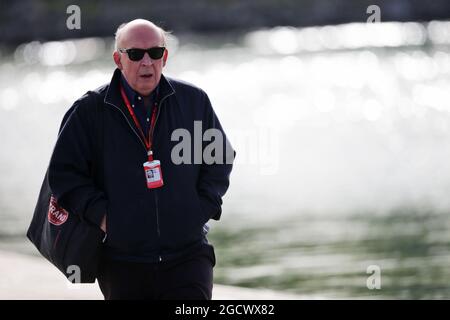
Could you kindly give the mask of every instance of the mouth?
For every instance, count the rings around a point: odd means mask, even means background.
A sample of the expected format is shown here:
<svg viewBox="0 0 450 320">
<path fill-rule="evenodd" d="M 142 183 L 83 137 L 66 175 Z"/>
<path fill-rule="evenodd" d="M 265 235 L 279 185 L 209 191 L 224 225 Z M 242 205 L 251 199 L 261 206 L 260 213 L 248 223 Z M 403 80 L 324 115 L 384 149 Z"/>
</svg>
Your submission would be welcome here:
<svg viewBox="0 0 450 320">
<path fill-rule="evenodd" d="M 140 77 L 144 79 L 149 79 L 154 76 L 153 75 L 153 74 L 141 74 Z"/>
</svg>

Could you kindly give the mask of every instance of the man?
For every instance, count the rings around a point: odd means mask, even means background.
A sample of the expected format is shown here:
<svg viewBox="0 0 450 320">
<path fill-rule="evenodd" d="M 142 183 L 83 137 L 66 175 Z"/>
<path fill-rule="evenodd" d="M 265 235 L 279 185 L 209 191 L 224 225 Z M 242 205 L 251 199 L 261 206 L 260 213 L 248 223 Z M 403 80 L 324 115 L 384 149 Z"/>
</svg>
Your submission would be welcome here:
<svg viewBox="0 0 450 320">
<path fill-rule="evenodd" d="M 220 218 L 222 199 L 229 185 L 229 177 L 232 167 L 227 139 L 205 92 L 192 85 L 163 76 L 162 70 L 168 59 L 165 31 L 147 20 L 137 19 L 120 26 L 116 33 L 116 47 L 112 57 L 117 67 L 110 83 L 86 94 L 76 101 L 65 117 L 49 166 L 49 183 L 52 191 L 61 206 L 79 214 L 82 219 L 96 225 L 105 232 L 104 252 L 97 281 L 105 299 L 211 299 L 213 270 L 215 259 L 213 247 L 205 240 L 208 231 L 207 220 Z M 199 144 L 194 139 L 194 132 L 200 122 L 203 131 L 214 129 L 223 135 L 224 158 L 212 163 L 188 161 L 174 161 L 174 148 L 181 142 L 173 139 L 174 130 L 183 129 L 192 135 L 191 147 Z M 103 143 L 98 147 L 96 136 L 99 126 L 94 115 L 97 104 L 102 106 Z M 103 178 L 99 181 L 93 178 L 93 170 L 101 170 Z M 201 152 L 207 146 L 204 141 L 200 141 Z M 183 159 L 192 152 L 183 149 Z M 101 148 L 101 157 L 96 156 Z"/>
</svg>

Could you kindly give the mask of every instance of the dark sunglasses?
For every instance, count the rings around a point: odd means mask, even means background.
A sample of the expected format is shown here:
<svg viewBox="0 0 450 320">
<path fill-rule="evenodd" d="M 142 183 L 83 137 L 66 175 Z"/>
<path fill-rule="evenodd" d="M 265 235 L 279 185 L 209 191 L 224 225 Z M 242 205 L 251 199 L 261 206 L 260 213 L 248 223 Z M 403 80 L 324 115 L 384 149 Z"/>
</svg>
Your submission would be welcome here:
<svg viewBox="0 0 450 320">
<path fill-rule="evenodd" d="M 118 49 L 118 51 L 123 53 L 127 53 L 130 60 L 135 61 L 140 61 L 144 56 L 146 52 L 147 52 L 150 58 L 154 60 L 156 60 L 161 59 L 164 53 L 165 49 L 165 47 L 154 47 L 146 49 L 132 48 L 128 49 L 122 48 Z"/>
</svg>

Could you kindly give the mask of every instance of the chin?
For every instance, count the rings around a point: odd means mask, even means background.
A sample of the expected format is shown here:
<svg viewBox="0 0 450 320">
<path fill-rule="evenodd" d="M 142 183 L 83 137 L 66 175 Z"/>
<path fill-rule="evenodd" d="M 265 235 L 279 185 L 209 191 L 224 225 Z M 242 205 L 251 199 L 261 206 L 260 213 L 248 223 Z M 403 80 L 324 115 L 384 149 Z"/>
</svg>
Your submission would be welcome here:
<svg viewBox="0 0 450 320">
<path fill-rule="evenodd" d="M 153 90 L 154 89 L 150 89 L 147 88 L 143 89 L 137 90 L 139 91 L 137 92 L 144 96 L 146 96 L 150 94 Z"/>
<path fill-rule="evenodd" d="M 141 86 L 139 89 L 141 90 L 139 91 L 145 92 L 149 92 L 154 91 L 152 90 L 156 87 L 155 85 L 151 85 L 151 86 L 147 84 L 145 86 Z"/>
</svg>

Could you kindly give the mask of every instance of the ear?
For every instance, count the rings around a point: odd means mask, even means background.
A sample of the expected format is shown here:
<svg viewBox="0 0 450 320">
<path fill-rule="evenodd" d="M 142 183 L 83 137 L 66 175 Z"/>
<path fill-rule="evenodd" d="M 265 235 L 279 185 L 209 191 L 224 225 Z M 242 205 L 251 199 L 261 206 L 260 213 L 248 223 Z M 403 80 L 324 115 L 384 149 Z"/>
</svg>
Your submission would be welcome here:
<svg viewBox="0 0 450 320">
<path fill-rule="evenodd" d="M 113 53 L 113 59 L 117 67 L 121 70 L 123 69 L 123 67 L 121 61 L 121 54 L 119 52 L 115 51 Z"/>
<path fill-rule="evenodd" d="M 163 67 L 165 66 L 168 58 L 168 51 L 167 48 L 164 52 L 163 59 Z"/>
</svg>

